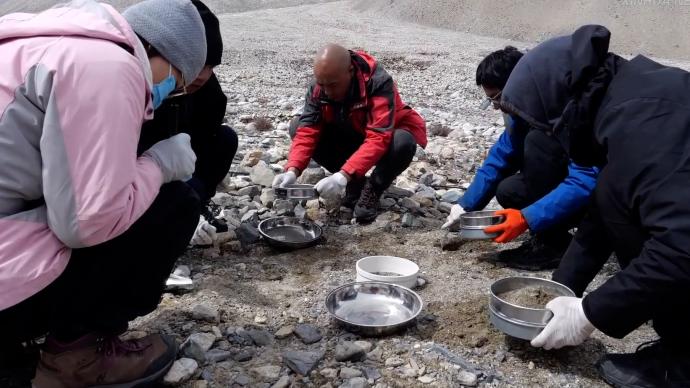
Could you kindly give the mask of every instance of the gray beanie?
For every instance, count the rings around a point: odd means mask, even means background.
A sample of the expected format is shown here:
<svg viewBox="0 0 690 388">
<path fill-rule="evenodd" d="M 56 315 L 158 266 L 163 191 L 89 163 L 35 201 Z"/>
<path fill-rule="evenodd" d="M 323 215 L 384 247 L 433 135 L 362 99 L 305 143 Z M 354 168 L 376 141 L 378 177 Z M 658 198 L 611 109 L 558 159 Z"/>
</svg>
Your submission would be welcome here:
<svg viewBox="0 0 690 388">
<path fill-rule="evenodd" d="M 198 11 L 190 0 L 146 0 L 130 7 L 125 10 L 123 15 L 134 31 L 149 43 L 167 60 L 183 74 L 186 83 L 190 83 L 198 76 L 205 64 L 207 51 L 204 25 Z"/>
</svg>

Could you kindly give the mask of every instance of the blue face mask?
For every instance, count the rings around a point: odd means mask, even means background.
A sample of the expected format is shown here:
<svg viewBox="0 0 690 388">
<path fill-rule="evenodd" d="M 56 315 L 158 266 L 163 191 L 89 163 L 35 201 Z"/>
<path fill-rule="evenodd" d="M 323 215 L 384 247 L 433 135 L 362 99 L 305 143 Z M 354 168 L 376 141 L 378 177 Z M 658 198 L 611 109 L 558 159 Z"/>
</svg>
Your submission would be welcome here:
<svg viewBox="0 0 690 388">
<path fill-rule="evenodd" d="M 160 107 L 162 103 L 168 96 L 172 91 L 176 89 L 176 80 L 172 73 L 172 67 L 170 64 L 170 69 L 168 77 L 164 79 L 164 80 L 157 84 L 153 85 L 152 90 L 153 104 L 155 110 Z"/>
</svg>

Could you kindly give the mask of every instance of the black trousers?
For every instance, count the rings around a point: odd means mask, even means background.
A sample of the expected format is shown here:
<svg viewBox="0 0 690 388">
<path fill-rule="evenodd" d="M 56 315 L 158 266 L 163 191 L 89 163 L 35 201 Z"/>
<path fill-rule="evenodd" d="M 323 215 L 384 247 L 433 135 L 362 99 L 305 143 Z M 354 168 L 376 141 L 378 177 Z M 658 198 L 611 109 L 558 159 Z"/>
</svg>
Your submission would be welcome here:
<svg viewBox="0 0 690 388">
<path fill-rule="evenodd" d="M 162 186 L 159 194 L 149 209 L 123 234 L 112 240 L 93 247 L 74 250 L 66 269 L 52 284 L 23 302 L 0 312 L 0 348 L 29 340 L 50 333 L 59 339 L 70 340 L 89 332 L 118 334 L 126 330 L 129 321 L 155 310 L 159 302 L 164 289 L 164 283 L 172 270 L 177 258 L 184 252 L 197 224 L 200 212 L 200 199 L 191 187 L 181 182 L 174 182 Z"/>
<path fill-rule="evenodd" d="M 615 253 L 621 267 L 626 268 L 640 253 L 644 244 L 650 237 L 639 219 L 632 216 L 629 210 L 621 206 L 621 202 L 607 188 L 612 180 L 621 179 L 605 167 L 600 174 L 589 208 L 558 268 L 553 275 L 554 280 L 571 288 L 580 297 L 587 287 L 608 260 L 612 253 Z M 690 321 L 690 302 L 686 295 L 678 295 L 678 298 L 660 301 L 652 313 L 653 327 L 660 337 L 672 344 L 690 346 L 690 333 L 687 326 Z M 611 326 L 614 331 L 622 331 L 630 320 L 621 315 Z M 606 302 L 616 304 L 616 300 Z M 651 272 L 648 276 L 656 276 Z"/>
<path fill-rule="evenodd" d="M 555 138 L 537 130 L 532 130 L 526 136 L 524 142 L 524 150 L 520 172 L 501 181 L 497 187 L 496 198 L 500 205 L 505 208 L 522 209 L 531 205 L 556 188 L 567 177 L 569 159 L 559 143 Z M 539 233 L 540 237 L 547 243 L 551 241 L 560 243 L 569 229 L 578 222 L 579 220 L 567 220 L 549 229 Z"/>
<path fill-rule="evenodd" d="M 392 140 L 387 151 L 377 164 L 370 178 L 371 185 L 382 191 L 389 187 L 392 183 L 410 164 L 416 152 L 417 144 L 412 134 L 403 129 L 395 129 Z M 346 162 L 360 147 L 365 141 L 364 135 L 353 130 L 345 129 L 325 128 L 322 132 L 319 142 L 311 158 L 332 173 L 338 172 Z M 299 120 L 296 118 L 291 121 L 289 131 L 290 135 L 293 139 L 297 132 Z"/>
<path fill-rule="evenodd" d="M 197 157 L 197 161 L 192 179 L 186 183 L 192 186 L 199 195 L 204 204 L 215 195 L 217 186 L 225 178 L 229 171 L 234 157 L 238 148 L 238 137 L 232 128 L 226 125 L 222 125 L 214 131 L 210 129 L 211 135 L 203 136 L 196 136 L 192 135 L 191 139 L 192 147 Z"/>
</svg>

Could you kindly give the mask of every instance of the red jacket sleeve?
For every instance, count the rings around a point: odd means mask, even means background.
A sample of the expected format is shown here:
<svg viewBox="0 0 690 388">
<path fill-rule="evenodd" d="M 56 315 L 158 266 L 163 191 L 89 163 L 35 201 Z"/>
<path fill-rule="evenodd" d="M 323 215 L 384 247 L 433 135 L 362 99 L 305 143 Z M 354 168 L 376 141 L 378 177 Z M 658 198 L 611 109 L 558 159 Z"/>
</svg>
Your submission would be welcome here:
<svg viewBox="0 0 690 388">
<path fill-rule="evenodd" d="M 395 126 L 396 98 L 397 91 L 392 78 L 383 68 L 378 67 L 370 80 L 368 102 L 368 110 L 369 110 L 365 141 L 360 147 L 348 160 L 341 169 L 348 174 L 362 176 L 380 160 L 386 152 L 392 139 Z"/>
</svg>

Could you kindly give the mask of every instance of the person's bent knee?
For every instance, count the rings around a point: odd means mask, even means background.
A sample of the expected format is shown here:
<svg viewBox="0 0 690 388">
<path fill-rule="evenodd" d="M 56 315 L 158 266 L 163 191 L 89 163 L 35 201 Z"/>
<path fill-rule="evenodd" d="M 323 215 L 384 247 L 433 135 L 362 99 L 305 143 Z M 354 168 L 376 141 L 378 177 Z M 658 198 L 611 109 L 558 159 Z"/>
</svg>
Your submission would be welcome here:
<svg viewBox="0 0 690 388">
<path fill-rule="evenodd" d="M 513 186 L 508 179 L 505 179 L 498 184 L 495 196 L 497 201 L 502 207 L 507 209 L 511 208 L 515 208 L 515 204 L 513 198 L 515 195 Z"/>
<path fill-rule="evenodd" d="M 231 150 L 237 150 L 239 141 L 237 133 L 230 126 L 226 125 L 221 125 L 219 132 L 219 140 L 223 147 L 223 148 Z"/>
<path fill-rule="evenodd" d="M 414 157 L 417 148 L 417 144 L 415 139 L 413 135 L 408 131 L 403 129 L 398 129 L 394 131 L 393 142 L 393 149 L 396 154 Z"/>
</svg>

